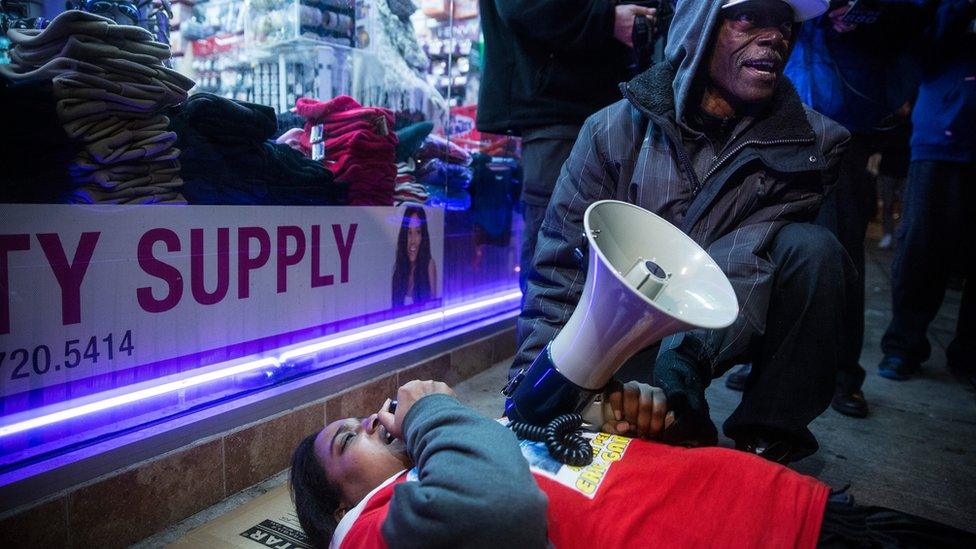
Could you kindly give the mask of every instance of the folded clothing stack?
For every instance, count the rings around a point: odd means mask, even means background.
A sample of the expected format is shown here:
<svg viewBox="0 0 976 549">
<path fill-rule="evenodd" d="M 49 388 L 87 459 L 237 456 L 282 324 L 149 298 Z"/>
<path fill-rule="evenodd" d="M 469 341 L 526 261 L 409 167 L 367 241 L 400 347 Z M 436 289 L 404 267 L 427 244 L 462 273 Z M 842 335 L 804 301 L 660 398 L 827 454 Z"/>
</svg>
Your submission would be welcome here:
<svg viewBox="0 0 976 549">
<path fill-rule="evenodd" d="M 328 101 L 301 98 L 297 101 L 296 112 L 307 120 L 300 144 L 306 156 L 312 156 L 312 139 L 313 127 L 322 125 L 325 152 L 324 165 L 334 172 L 336 181 L 348 185 L 349 204 L 356 205 L 392 206 L 397 170 L 395 163 L 395 149 L 398 142 L 396 134 L 392 131 L 394 119 L 392 112 L 388 109 L 364 107 L 349 96 L 340 96 Z"/>
<path fill-rule="evenodd" d="M 394 196 L 394 204 L 398 206 L 404 203 L 413 203 L 422 204 L 426 203 L 429 197 L 429 193 L 424 185 L 417 182 L 414 175 L 415 167 L 415 161 L 409 158 L 406 162 L 397 162 L 397 174 L 395 191 Z"/>
<path fill-rule="evenodd" d="M 464 166 L 469 166 L 472 161 L 472 155 L 458 145 L 438 135 L 428 135 L 416 154 L 417 160 L 422 163 L 431 159 L 439 159 L 449 164 Z"/>
<path fill-rule="evenodd" d="M 139 27 L 118 25 L 110 19 L 76 10 L 62 13 L 44 29 L 10 29 L 7 34 L 14 46 L 10 51 L 11 64 L 0 66 L 0 76 L 15 85 L 50 81 L 59 121 L 77 150 L 67 172 L 76 186 L 67 197 L 68 202 L 95 203 L 186 203 L 179 192 L 182 182 L 179 176 L 179 151 L 174 146 L 176 135 L 167 130 L 168 120 L 159 113 L 164 108 L 184 101 L 194 82 L 163 65 L 170 56 L 170 46 L 153 41 L 152 33 Z"/>
<path fill-rule="evenodd" d="M 416 154 L 418 165 L 415 174 L 417 181 L 423 184 L 431 195 L 426 204 L 437 207 L 445 207 L 449 210 L 467 210 L 471 204 L 471 196 L 465 191 L 472 181 L 471 155 L 462 148 L 442 137 L 435 135 L 431 135 L 426 138 Z"/>
<path fill-rule="evenodd" d="M 334 184 L 332 172 L 287 145 L 269 140 L 277 131 L 275 111 L 270 107 L 227 99 L 208 93 L 193 94 L 184 104 L 170 108 L 167 113 L 170 120 L 169 130 L 177 135 L 177 145 L 183 150 L 181 175 L 185 183 L 183 193 L 191 204 L 229 205 L 251 204 L 256 205 L 325 205 L 346 203 L 344 186 Z"/>
</svg>

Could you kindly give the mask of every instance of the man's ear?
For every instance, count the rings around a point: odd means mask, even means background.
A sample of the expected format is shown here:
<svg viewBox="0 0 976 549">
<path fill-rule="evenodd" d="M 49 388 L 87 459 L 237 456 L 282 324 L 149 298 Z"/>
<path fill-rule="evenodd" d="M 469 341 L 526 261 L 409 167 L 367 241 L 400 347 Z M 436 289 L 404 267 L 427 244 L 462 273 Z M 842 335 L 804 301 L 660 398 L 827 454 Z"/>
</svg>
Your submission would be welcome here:
<svg viewBox="0 0 976 549">
<path fill-rule="evenodd" d="M 350 509 L 347 507 L 340 507 L 334 511 L 334 517 L 337 522 L 341 521 L 342 519 L 348 511 Z"/>
</svg>

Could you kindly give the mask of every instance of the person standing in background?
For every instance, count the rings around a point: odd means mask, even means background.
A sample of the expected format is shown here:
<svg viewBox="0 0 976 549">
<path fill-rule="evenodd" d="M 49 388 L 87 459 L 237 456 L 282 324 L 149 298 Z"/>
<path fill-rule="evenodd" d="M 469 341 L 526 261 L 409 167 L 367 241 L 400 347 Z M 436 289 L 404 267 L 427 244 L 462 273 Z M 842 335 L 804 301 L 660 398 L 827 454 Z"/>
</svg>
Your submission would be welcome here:
<svg viewBox="0 0 976 549">
<path fill-rule="evenodd" d="M 928 326 L 940 308 L 953 264 L 960 259 L 966 280 L 954 338 L 946 352 L 947 366 L 951 372 L 967 384 L 976 386 L 976 333 L 974 329 L 973 276 L 975 272 L 972 235 L 976 233 L 976 0 L 943 0 L 937 4 L 934 21 L 927 31 L 926 67 L 912 119 L 911 158 L 903 219 L 896 235 L 896 251 L 892 267 L 892 319 L 881 342 L 884 357 L 879 365 L 879 374 L 886 378 L 900 381 L 909 379 L 930 356 L 931 347 L 926 334 Z"/>
<path fill-rule="evenodd" d="M 484 132 L 522 136 L 523 187 L 521 199 L 524 223 L 521 246 L 520 285 L 524 293 L 534 254 L 538 232 L 562 165 L 568 157 L 585 119 L 600 109 L 621 99 L 619 84 L 629 79 L 629 63 L 635 17 L 654 19 L 656 10 L 613 0 L 480 0 L 480 11 L 485 44 L 485 56 L 478 103 L 477 130 Z"/>
<path fill-rule="evenodd" d="M 845 2 L 803 26 L 797 38 L 796 45 L 785 72 L 794 83 L 803 102 L 841 124 L 851 132 L 852 139 L 842 159 L 836 187 L 821 209 L 817 222 L 833 232 L 853 261 L 859 277 L 841 307 L 845 335 L 832 407 L 840 413 L 854 417 L 865 417 L 868 413 L 868 405 L 861 388 L 866 373 L 859 363 L 864 336 L 865 279 L 865 242 L 868 223 L 877 210 L 874 180 L 867 172 L 866 165 L 878 135 L 882 133 L 881 124 L 913 95 L 917 80 L 915 64 L 910 57 L 920 9 L 916 2 L 908 0 L 880 0 L 872 5 L 864 2 L 873 12 L 858 11 Z M 872 15 L 877 19 L 865 23 L 864 15 Z"/>
</svg>

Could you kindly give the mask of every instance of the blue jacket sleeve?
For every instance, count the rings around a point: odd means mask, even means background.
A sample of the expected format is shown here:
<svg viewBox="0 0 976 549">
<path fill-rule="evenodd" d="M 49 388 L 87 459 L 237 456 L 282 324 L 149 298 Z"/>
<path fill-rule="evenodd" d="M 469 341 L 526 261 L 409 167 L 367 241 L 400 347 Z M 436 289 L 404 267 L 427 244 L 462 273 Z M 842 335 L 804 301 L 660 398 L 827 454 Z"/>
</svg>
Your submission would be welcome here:
<svg viewBox="0 0 976 549">
<path fill-rule="evenodd" d="M 546 510 L 548 500 L 538 487 L 511 431 L 495 421 L 482 416 L 447 395 L 430 395 L 416 402 L 404 419 L 404 438 L 418 471 L 419 482 L 404 482 L 395 487 L 387 517 L 382 526 L 382 534 L 389 547 L 520 547 L 531 548 L 547 546 Z"/>
</svg>

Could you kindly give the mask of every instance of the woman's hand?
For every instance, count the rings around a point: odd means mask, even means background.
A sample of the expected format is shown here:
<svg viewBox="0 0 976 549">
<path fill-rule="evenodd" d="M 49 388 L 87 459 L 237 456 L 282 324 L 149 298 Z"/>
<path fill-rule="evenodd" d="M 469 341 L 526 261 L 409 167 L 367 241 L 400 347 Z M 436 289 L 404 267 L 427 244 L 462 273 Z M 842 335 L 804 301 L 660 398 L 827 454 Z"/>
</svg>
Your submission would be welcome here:
<svg viewBox="0 0 976 549">
<path fill-rule="evenodd" d="M 403 420 L 414 404 L 423 397 L 434 394 L 445 394 L 456 398 L 455 392 L 444 382 L 413 380 L 400 387 L 397 393 L 397 406 L 394 413 L 389 412 L 390 398 L 385 402 L 382 409 L 378 414 L 378 419 L 389 434 L 399 439 L 403 438 L 402 426 Z"/>
<path fill-rule="evenodd" d="M 604 399 L 608 404 L 614 415 L 614 420 L 607 421 L 602 428 L 604 432 L 641 438 L 655 438 L 674 422 L 674 414 L 667 411 L 667 402 L 664 392 L 659 388 L 637 382 L 630 382 L 623 384 L 613 380 L 604 393 Z"/>
</svg>

